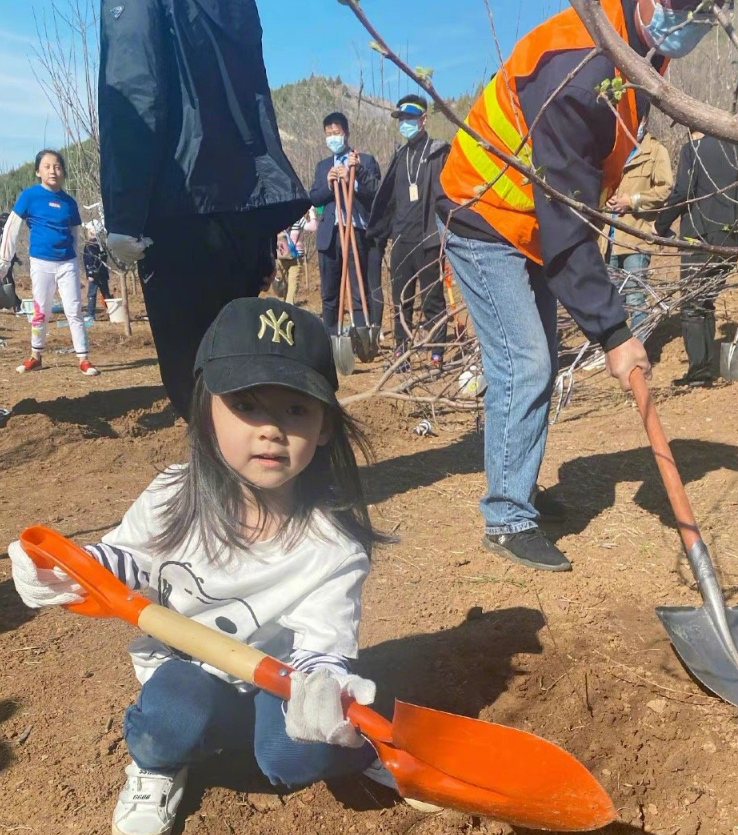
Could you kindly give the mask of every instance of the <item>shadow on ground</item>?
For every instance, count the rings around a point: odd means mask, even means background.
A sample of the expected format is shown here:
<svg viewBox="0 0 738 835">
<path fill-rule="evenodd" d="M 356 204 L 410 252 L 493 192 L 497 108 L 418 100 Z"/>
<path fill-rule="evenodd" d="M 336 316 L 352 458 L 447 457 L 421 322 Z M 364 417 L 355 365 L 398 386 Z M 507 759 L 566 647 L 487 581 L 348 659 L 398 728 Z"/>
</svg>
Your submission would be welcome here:
<svg viewBox="0 0 738 835">
<path fill-rule="evenodd" d="M 397 495 L 441 481 L 449 475 L 479 473 L 484 471 L 483 456 L 483 436 L 472 430 L 454 443 L 445 446 L 421 449 L 417 452 L 380 461 L 362 468 L 362 478 L 365 484 L 368 503 L 375 504 Z"/>
<path fill-rule="evenodd" d="M 632 499 L 636 504 L 658 518 L 662 525 L 676 529 L 675 519 L 650 446 L 631 450 L 578 457 L 563 464 L 559 469 L 559 485 L 552 491 L 568 505 L 568 519 L 553 533 L 557 537 L 580 533 L 605 509 L 614 505 L 616 486 L 621 482 L 642 482 Z M 671 442 L 671 448 L 684 485 L 698 481 L 709 473 L 722 469 L 738 472 L 738 447 L 724 443 L 687 439 L 676 439 Z"/>
<path fill-rule="evenodd" d="M 0 723 L 7 721 L 16 713 L 20 705 L 20 701 L 15 701 L 11 699 L 2 699 L 0 702 Z M 14 758 L 11 742 L 3 738 L 0 742 L 0 772 L 8 767 L 12 762 Z"/>
<path fill-rule="evenodd" d="M 88 434 L 100 437 L 119 437 L 111 423 L 135 411 L 145 412 L 137 418 L 137 423 L 144 430 L 154 430 L 172 426 L 178 417 L 169 403 L 159 412 L 150 412 L 156 402 L 167 400 L 164 386 L 140 386 L 118 389 L 92 391 L 78 398 L 60 397 L 42 402 L 32 398 L 21 399 L 13 408 L 11 417 L 44 415 L 56 422 L 80 426 Z"/>
<path fill-rule="evenodd" d="M 25 606 L 16 591 L 13 580 L 9 579 L 0 582 L 0 634 L 14 630 L 23 624 L 33 619 L 35 615 L 34 611 Z M 3 558 L 8 556 L 4 553 Z"/>
</svg>

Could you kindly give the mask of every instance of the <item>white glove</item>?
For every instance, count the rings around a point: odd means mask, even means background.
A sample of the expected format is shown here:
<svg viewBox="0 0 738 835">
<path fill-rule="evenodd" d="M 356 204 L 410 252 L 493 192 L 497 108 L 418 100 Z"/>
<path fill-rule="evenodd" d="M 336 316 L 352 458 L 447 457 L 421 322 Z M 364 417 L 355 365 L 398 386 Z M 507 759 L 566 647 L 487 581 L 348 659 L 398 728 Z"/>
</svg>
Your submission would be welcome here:
<svg viewBox="0 0 738 835">
<path fill-rule="evenodd" d="M 286 718 L 286 731 L 288 736 L 294 740 L 306 742 L 319 742 L 359 749 L 366 741 L 344 717 L 341 701 L 342 692 L 348 694 L 361 704 L 372 704 L 376 694 L 376 685 L 371 681 L 355 675 L 340 675 L 326 668 L 320 668 L 308 674 L 297 671 L 290 673 L 291 697 L 287 703 Z"/>
<path fill-rule="evenodd" d="M 153 244 L 152 238 L 142 237 L 137 239 L 131 236 L 114 233 L 109 233 L 107 237 L 107 247 L 116 260 L 128 266 L 143 258 L 145 249 Z"/>
<path fill-rule="evenodd" d="M 51 605 L 60 605 L 79 602 L 83 599 L 84 591 L 82 587 L 68 576 L 61 568 L 45 569 L 38 568 L 22 547 L 20 541 L 13 541 L 7 549 L 12 565 L 12 576 L 18 593 L 25 605 L 31 608 L 38 608 Z"/>
<path fill-rule="evenodd" d="M 5 278 L 11 266 L 11 262 L 0 258 L 0 281 Z"/>
</svg>

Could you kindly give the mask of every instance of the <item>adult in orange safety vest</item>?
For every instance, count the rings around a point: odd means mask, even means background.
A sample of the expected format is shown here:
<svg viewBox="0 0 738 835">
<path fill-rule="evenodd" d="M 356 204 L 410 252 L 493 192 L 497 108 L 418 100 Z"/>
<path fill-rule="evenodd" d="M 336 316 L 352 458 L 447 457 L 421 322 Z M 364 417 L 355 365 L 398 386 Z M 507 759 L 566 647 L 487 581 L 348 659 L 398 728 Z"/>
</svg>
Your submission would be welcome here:
<svg viewBox="0 0 738 835">
<path fill-rule="evenodd" d="M 538 527 L 542 518 L 563 516 L 564 506 L 548 492 L 537 492 L 536 484 L 546 442 L 548 412 L 557 365 L 556 299 L 564 305 L 587 336 L 604 347 L 608 371 L 628 390 L 630 372 L 638 366 L 649 376 L 650 366 L 643 344 L 630 333 L 623 304 L 607 274 L 594 232 L 586 221 L 462 132 L 458 133 L 441 176 L 437 210 L 451 264 L 463 292 L 481 344 L 487 391 L 485 397 L 485 467 L 489 489 L 480 504 L 485 523 L 484 547 L 499 555 L 529 567 L 555 571 L 571 570 L 571 563 Z M 531 164 L 551 187 L 592 207 L 602 207 L 616 189 L 647 103 L 630 88 L 618 100 L 606 101 L 599 85 L 622 75 L 604 54 L 593 54 L 594 42 L 576 13 L 571 7 L 547 20 L 521 39 L 473 107 L 466 121 L 492 145 Z M 616 31 L 642 57 L 654 49 L 650 63 L 663 73 L 667 59 L 686 56 L 710 28 L 711 18 L 694 12 L 700 0 L 601 0 L 602 7 Z"/>
</svg>

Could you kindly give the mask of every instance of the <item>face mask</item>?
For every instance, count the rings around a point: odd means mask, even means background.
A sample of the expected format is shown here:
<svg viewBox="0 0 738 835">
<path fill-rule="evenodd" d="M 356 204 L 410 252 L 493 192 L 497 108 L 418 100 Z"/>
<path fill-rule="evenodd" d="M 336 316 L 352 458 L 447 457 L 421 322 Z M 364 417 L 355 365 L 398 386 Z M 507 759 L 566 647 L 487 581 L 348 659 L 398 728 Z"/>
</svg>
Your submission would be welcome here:
<svg viewBox="0 0 738 835">
<path fill-rule="evenodd" d="M 640 7 L 637 6 L 638 17 L 649 41 L 648 45 L 655 48 L 658 53 L 668 58 L 680 58 L 690 53 L 698 44 L 711 27 L 706 23 L 693 20 L 680 28 L 674 29 L 690 19 L 690 12 L 686 10 L 665 9 L 662 3 L 653 1 L 654 10 L 652 19 L 648 25 L 643 24 L 640 14 Z"/>
<path fill-rule="evenodd" d="M 342 152 L 345 148 L 345 135 L 341 134 L 342 135 L 331 135 L 326 137 L 326 144 L 329 150 L 332 151 L 334 155 Z"/>
<path fill-rule="evenodd" d="M 401 120 L 399 124 L 399 131 L 404 138 L 408 140 L 412 139 L 420 133 L 420 127 L 417 119 L 410 120 Z"/>
</svg>

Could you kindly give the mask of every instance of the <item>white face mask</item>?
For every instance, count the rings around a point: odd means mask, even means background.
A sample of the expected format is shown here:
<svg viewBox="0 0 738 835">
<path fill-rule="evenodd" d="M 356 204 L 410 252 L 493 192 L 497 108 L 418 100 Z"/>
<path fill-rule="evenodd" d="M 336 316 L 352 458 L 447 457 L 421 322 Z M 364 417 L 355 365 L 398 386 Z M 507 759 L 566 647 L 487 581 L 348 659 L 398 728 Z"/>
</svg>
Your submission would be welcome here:
<svg viewBox="0 0 738 835">
<path fill-rule="evenodd" d="M 340 134 L 338 135 L 330 135 L 326 137 L 326 144 L 329 150 L 334 154 L 339 154 L 346 148 L 346 139 L 344 134 Z"/>
<path fill-rule="evenodd" d="M 660 54 L 668 58 L 681 58 L 693 51 L 710 28 L 709 19 L 702 15 L 696 16 L 689 10 L 665 8 L 662 2 L 651 0 L 654 9 L 652 18 L 648 25 L 643 23 L 640 11 L 640 4 L 635 5 L 638 20 L 646 36 L 648 46 L 652 47 Z"/>
</svg>

